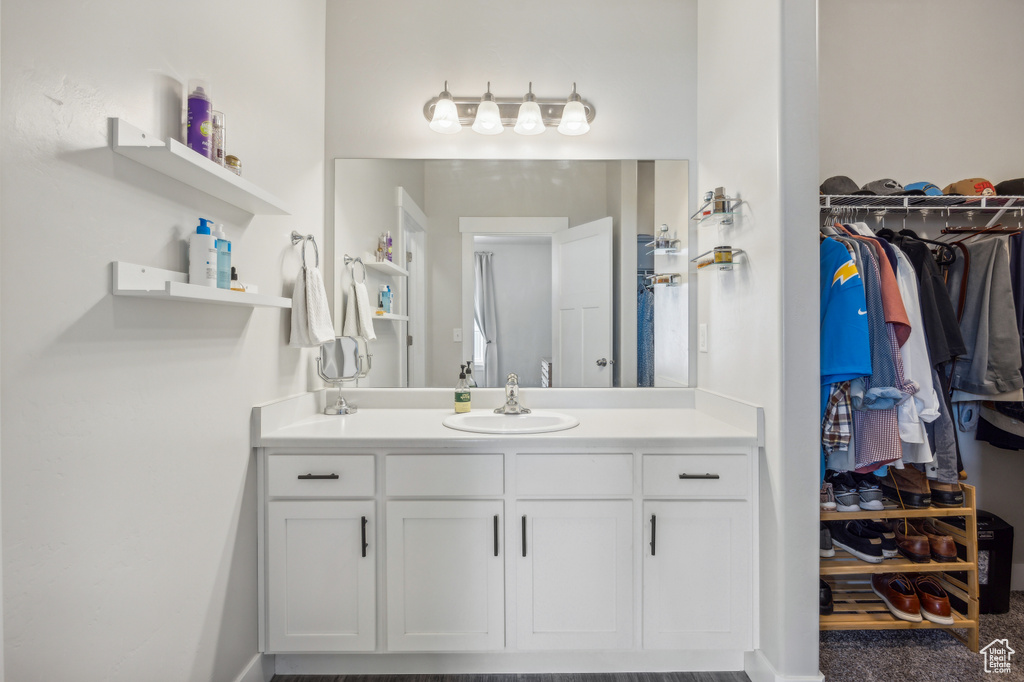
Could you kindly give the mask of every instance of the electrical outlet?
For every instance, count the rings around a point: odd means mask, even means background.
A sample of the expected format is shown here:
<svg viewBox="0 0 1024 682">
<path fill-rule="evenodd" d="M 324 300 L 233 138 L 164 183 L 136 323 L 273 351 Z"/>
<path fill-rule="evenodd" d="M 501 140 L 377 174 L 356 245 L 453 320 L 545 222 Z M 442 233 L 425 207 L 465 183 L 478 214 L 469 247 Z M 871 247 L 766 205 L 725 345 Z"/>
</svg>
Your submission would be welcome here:
<svg viewBox="0 0 1024 682">
<path fill-rule="evenodd" d="M 699 338 L 698 343 L 699 351 L 706 353 L 708 352 L 708 329 L 706 323 L 701 323 L 699 326 Z"/>
<path fill-rule="evenodd" d="M 462 328 L 453 328 L 453 342 L 459 343 L 463 341 L 462 332 Z"/>
</svg>

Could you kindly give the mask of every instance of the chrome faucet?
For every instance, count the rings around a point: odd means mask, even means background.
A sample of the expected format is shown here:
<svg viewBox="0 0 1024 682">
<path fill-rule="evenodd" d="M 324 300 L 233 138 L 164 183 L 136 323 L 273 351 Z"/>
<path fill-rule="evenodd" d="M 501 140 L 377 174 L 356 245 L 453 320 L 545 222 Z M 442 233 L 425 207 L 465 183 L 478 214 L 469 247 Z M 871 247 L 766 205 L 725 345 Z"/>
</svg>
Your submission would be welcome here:
<svg viewBox="0 0 1024 682">
<path fill-rule="evenodd" d="M 495 409 L 494 412 L 500 414 L 512 415 L 529 414 L 531 410 L 520 405 L 518 399 L 519 391 L 518 378 L 515 373 L 508 373 L 505 389 L 505 402 L 503 406 Z"/>
</svg>

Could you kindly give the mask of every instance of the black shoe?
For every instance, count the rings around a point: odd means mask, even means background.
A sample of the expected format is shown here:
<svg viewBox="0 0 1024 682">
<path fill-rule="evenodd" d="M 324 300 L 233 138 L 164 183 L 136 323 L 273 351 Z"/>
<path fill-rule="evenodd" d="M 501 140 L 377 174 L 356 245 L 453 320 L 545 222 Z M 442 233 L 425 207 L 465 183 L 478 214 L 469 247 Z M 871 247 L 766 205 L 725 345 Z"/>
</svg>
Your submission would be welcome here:
<svg viewBox="0 0 1024 682">
<path fill-rule="evenodd" d="M 883 559 L 881 539 L 871 532 L 865 529 L 861 522 L 854 520 L 849 521 L 837 521 L 827 522 L 831 532 L 833 545 L 847 551 L 862 560 L 871 563 L 881 563 Z"/>
<path fill-rule="evenodd" d="M 857 522 L 862 526 L 861 530 L 866 534 L 878 537 L 881 541 L 882 552 L 883 558 L 893 558 L 897 557 L 899 553 L 897 544 L 895 534 L 889 526 L 881 522 L 864 520 Z"/>
<path fill-rule="evenodd" d="M 833 547 L 830 530 L 824 522 L 820 522 L 820 531 L 819 536 L 820 540 L 819 545 L 819 557 L 829 558 L 835 556 L 835 551 Z"/>
<path fill-rule="evenodd" d="M 821 616 L 832 615 L 834 610 L 833 598 L 831 589 L 827 582 L 820 578 L 819 579 L 819 613 Z"/>
</svg>

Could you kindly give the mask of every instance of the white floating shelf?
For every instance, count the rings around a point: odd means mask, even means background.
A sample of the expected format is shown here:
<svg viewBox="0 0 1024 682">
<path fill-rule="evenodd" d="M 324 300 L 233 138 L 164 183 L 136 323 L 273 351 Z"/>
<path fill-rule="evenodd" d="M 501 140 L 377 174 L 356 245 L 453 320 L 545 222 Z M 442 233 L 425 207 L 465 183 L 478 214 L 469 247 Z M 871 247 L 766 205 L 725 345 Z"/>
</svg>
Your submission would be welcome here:
<svg viewBox="0 0 1024 682">
<path fill-rule="evenodd" d="M 263 294 L 241 292 L 191 284 L 187 283 L 188 274 L 179 272 L 115 261 L 112 265 L 112 294 L 122 296 L 131 296 L 157 299 L 187 301 L 237 306 L 291 308 L 292 304 L 291 299 Z"/>
<path fill-rule="evenodd" d="M 379 314 L 375 311 L 372 317 L 376 320 L 385 320 L 404 321 L 408 321 L 409 317 L 406 315 L 400 315 L 391 313 L 387 313 Z"/>
<path fill-rule="evenodd" d="M 202 156 L 176 140 L 161 141 L 119 118 L 112 118 L 111 144 L 113 151 L 136 161 L 181 182 L 252 214 L 291 215 L 280 199 L 227 169 Z"/>
<path fill-rule="evenodd" d="M 404 269 L 390 261 L 378 261 L 362 262 L 366 269 L 378 271 L 391 276 L 407 277 L 409 273 Z"/>
</svg>

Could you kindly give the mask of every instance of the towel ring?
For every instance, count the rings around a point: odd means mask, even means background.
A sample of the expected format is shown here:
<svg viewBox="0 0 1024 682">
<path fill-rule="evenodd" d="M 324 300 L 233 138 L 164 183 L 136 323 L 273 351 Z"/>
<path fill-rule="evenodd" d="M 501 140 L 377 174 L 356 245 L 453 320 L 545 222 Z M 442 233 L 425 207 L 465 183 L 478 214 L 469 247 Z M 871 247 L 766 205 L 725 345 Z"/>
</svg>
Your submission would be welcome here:
<svg viewBox="0 0 1024 682">
<path fill-rule="evenodd" d="M 346 254 L 344 256 L 344 263 L 352 269 L 353 277 L 353 281 L 355 281 L 355 274 L 354 264 L 357 263 L 362 267 L 362 278 L 358 283 L 364 283 L 366 279 L 366 269 L 364 264 L 360 257 L 353 258 Z"/>
<path fill-rule="evenodd" d="M 312 242 L 316 258 L 315 267 L 319 267 L 319 254 L 317 245 L 314 237 L 312 234 L 303 236 L 296 231 L 293 231 L 291 235 L 291 239 L 293 246 L 301 241 L 303 242 L 302 251 L 302 255 L 303 267 L 306 267 L 305 247 L 307 242 Z"/>
</svg>

